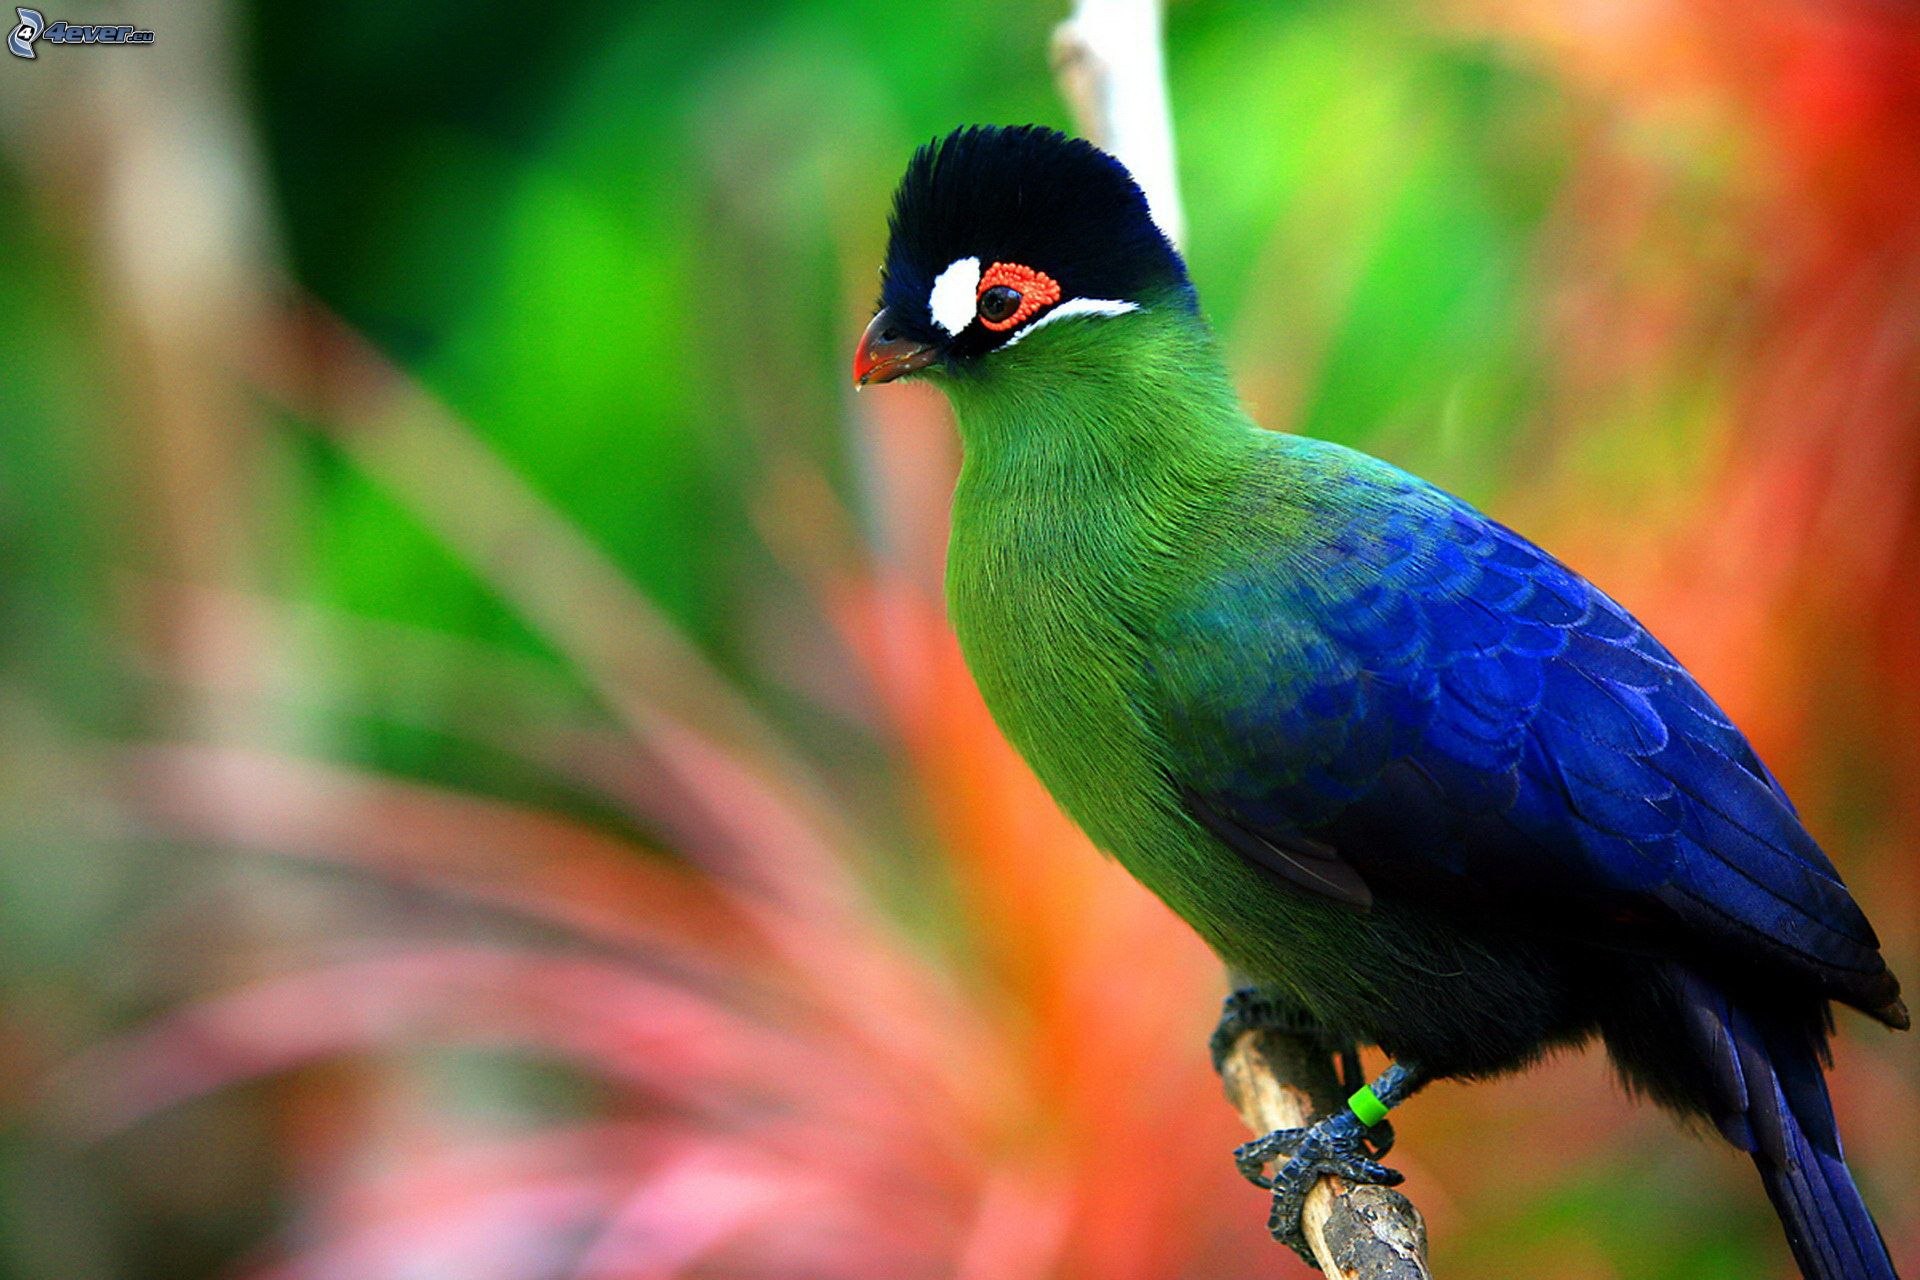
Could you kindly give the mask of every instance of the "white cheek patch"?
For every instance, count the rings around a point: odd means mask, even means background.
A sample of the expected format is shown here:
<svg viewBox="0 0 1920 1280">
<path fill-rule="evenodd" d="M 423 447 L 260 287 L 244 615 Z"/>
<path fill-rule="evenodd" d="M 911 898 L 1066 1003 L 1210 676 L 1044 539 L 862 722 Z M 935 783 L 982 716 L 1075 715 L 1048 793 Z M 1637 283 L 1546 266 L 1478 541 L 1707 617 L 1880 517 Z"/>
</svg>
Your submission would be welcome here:
<svg viewBox="0 0 1920 1280">
<path fill-rule="evenodd" d="M 977 289 L 983 272 L 979 258 L 970 256 L 955 261 L 942 271 L 932 286 L 929 298 L 929 309 L 932 320 L 950 335 L 958 335 L 975 317 Z"/>
<path fill-rule="evenodd" d="M 1137 302 L 1086 298 L 1074 298 L 1062 303 L 1022 328 L 1002 344 L 1002 349 L 1010 347 L 1029 334 L 1057 320 L 1072 316 L 1116 316 L 1139 310 L 1141 306 Z"/>
</svg>

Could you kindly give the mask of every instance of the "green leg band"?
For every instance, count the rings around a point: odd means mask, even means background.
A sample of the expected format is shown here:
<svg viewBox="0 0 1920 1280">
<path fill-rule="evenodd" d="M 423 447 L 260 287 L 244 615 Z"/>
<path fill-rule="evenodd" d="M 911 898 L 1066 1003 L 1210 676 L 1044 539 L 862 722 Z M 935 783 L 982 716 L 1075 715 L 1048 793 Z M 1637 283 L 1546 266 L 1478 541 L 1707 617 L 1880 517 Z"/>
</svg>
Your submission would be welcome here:
<svg viewBox="0 0 1920 1280">
<path fill-rule="evenodd" d="M 1362 1124 L 1370 1128 L 1378 1124 L 1388 1116 L 1389 1107 L 1378 1098 L 1371 1085 L 1367 1085 L 1354 1092 L 1348 1100 L 1349 1107 Z"/>
</svg>

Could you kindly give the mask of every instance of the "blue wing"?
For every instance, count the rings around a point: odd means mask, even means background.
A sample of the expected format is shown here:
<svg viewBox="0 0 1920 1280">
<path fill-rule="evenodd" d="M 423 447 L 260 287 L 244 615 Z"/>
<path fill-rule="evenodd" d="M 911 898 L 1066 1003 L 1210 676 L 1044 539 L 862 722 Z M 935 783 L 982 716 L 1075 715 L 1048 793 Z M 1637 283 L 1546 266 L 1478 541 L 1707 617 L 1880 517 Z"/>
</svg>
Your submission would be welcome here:
<svg viewBox="0 0 1920 1280">
<path fill-rule="evenodd" d="M 1364 907 L 1377 893 L 1415 893 L 1465 909 L 1537 910 L 1543 928 L 1574 920 L 1606 941 L 1700 953 L 1810 978 L 1831 995 L 1877 1012 L 1898 992 L 1868 921 L 1743 736 L 1666 649 L 1615 602 L 1526 540 L 1416 479 L 1368 459 L 1305 516 L 1312 533 L 1217 576 L 1162 627 L 1151 673 L 1181 792 L 1194 815 L 1240 852 L 1304 887 Z"/>
</svg>

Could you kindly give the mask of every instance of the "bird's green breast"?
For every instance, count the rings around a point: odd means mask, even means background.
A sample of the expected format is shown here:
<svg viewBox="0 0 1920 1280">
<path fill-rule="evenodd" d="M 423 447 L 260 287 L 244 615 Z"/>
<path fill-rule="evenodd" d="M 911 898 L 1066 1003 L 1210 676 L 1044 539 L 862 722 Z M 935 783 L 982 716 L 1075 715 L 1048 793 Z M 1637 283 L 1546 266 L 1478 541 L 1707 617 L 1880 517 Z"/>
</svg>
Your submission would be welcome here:
<svg viewBox="0 0 1920 1280">
<path fill-rule="evenodd" d="M 1149 460 L 1130 470 L 1081 472 L 1061 461 L 1010 466 L 990 452 L 970 454 L 956 492 L 947 581 L 949 610 L 971 670 L 997 723 L 1065 811 L 1093 840 L 1185 920 L 1234 968 L 1275 988 L 1288 987 L 1310 1008 L 1326 1008 L 1320 993 L 1335 986 L 1325 964 L 1339 949 L 1312 945 L 1351 927 L 1346 910 L 1300 894 L 1226 849 L 1187 813 L 1174 780 L 1182 772 L 1157 713 L 1157 668 L 1166 665 L 1165 627 L 1245 536 L 1248 509 L 1262 504 L 1255 459 L 1190 459 L 1178 477 L 1163 477 L 1148 501 L 1133 483 L 1113 484 L 1117 474 L 1138 481 Z M 1252 454 L 1267 452 L 1258 436 L 1247 435 Z"/>
<path fill-rule="evenodd" d="M 1124 834 L 1154 814 L 1162 795 L 1158 749 L 1141 713 L 1142 625 L 1162 604 L 1153 573 L 1123 570 L 1152 554 L 1127 521 L 1084 517 L 1011 475 L 994 474 L 970 463 L 957 490 L 947 580 L 950 613 L 971 670 L 997 723 L 1075 820 L 1106 848 L 1126 855 Z"/>
<path fill-rule="evenodd" d="M 1045 348 L 1048 370 L 1071 370 L 1072 377 L 1011 376 L 996 386 L 950 386 L 967 452 L 954 502 L 947 582 L 949 610 L 969 665 L 996 722 L 1076 824 L 1218 946 L 1225 923 L 1218 898 L 1237 877 L 1206 866 L 1218 853 L 1181 807 L 1169 776 L 1165 737 L 1153 722 L 1151 675 L 1155 631 L 1186 590 L 1208 575 L 1229 539 L 1222 528 L 1255 466 L 1263 436 L 1241 416 L 1223 382 L 1190 387 L 1187 395 L 1151 395 L 1156 360 L 1190 377 L 1194 364 L 1175 337 L 1117 360 L 1111 351 L 1083 363 L 1067 340 Z"/>
</svg>

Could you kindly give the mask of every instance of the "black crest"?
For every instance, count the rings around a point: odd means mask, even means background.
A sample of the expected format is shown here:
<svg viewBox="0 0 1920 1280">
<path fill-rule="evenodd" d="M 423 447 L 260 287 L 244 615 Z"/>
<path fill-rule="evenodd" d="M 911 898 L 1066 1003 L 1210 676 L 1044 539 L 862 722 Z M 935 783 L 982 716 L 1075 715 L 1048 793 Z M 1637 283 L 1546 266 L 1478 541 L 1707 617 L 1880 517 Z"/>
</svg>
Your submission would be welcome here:
<svg viewBox="0 0 1920 1280">
<path fill-rule="evenodd" d="M 1145 196 L 1121 163 L 1092 144 L 1039 126 L 963 128 L 918 148 L 898 189 L 890 222 L 890 243 L 883 276 L 881 302 L 907 331 L 932 342 L 947 340 L 928 314 L 928 296 L 936 277 L 954 261 L 974 255 L 984 267 L 995 262 L 1016 263 L 1047 274 L 1060 284 L 1063 298 L 1194 302 L 1184 263 L 1151 217 Z M 969 332 L 957 346 L 992 346 L 1000 335 Z"/>
</svg>

